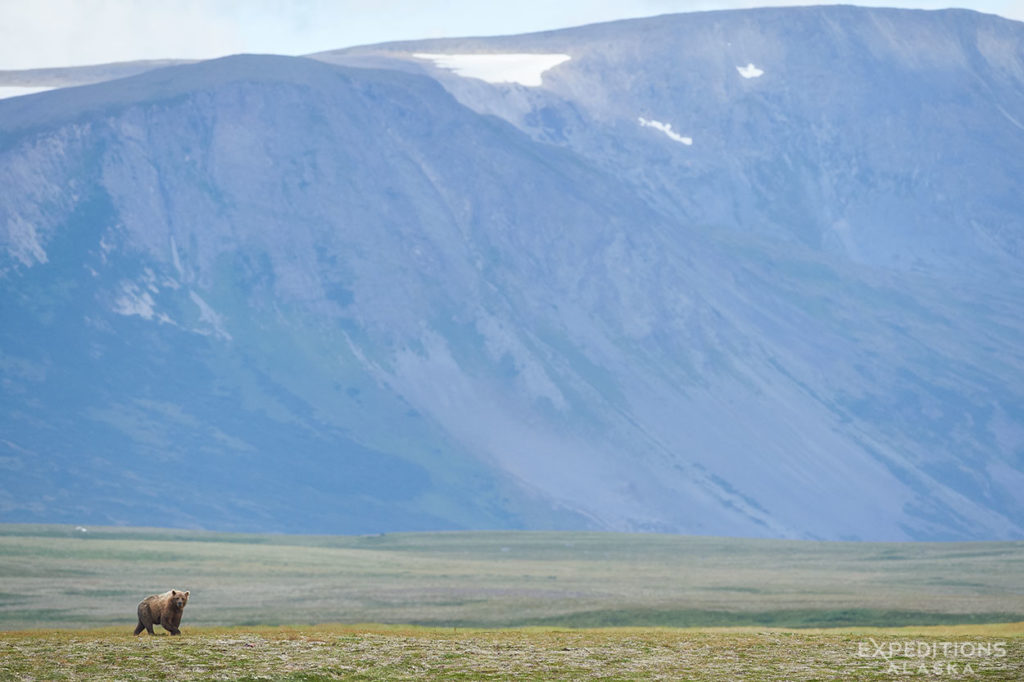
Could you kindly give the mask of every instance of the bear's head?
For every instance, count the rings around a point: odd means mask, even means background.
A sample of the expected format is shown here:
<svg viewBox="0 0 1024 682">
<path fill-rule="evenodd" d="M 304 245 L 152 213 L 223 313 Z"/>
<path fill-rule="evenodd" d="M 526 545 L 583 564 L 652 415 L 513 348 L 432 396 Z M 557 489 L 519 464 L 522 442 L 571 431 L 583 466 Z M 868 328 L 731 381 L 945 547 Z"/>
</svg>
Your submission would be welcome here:
<svg viewBox="0 0 1024 682">
<path fill-rule="evenodd" d="M 188 600 L 190 592 L 185 590 L 184 592 L 171 589 L 171 604 L 177 609 L 183 609 Z"/>
</svg>

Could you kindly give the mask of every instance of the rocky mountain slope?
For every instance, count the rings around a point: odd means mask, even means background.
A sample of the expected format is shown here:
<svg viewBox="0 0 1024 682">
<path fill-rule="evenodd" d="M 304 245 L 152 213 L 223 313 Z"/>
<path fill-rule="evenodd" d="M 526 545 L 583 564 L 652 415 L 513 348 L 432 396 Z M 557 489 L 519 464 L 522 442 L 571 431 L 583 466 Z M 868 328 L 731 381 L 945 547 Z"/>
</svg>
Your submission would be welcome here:
<svg viewBox="0 0 1024 682">
<path fill-rule="evenodd" d="M 1024 131 L 1024 24 L 966 12 L 911 12 L 834 7 L 677 15 L 526 36 L 383 45 L 299 58 L 243 56 L 150 71 L 130 78 L 0 101 L 0 519 L 316 532 L 370 532 L 432 528 L 588 528 L 838 539 L 1024 538 L 1024 281 L 1021 277 Z"/>
</svg>

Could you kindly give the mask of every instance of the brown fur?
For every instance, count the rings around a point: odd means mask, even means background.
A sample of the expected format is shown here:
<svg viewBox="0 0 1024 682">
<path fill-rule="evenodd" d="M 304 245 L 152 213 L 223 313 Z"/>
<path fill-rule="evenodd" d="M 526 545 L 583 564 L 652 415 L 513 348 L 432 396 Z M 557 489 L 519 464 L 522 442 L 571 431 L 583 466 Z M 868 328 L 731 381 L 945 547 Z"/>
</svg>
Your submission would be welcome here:
<svg viewBox="0 0 1024 682">
<path fill-rule="evenodd" d="M 137 613 L 139 622 L 133 634 L 138 635 L 145 629 L 150 635 L 154 635 L 153 625 L 158 624 L 173 635 L 181 635 L 179 627 L 184 607 L 188 600 L 190 592 L 173 590 L 157 595 L 151 595 L 138 604 Z"/>
</svg>

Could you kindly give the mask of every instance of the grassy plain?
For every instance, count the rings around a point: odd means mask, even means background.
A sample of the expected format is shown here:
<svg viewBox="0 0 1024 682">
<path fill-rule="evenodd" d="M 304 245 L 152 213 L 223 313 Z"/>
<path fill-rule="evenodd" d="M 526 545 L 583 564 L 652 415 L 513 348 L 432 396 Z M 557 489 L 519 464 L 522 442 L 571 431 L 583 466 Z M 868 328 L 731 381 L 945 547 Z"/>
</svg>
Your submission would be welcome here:
<svg viewBox="0 0 1024 682">
<path fill-rule="evenodd" d="M 1024 626 L 946 626 L 918 629 L 842 631 L 793 631 L 754 629 L 673 629 L 643 628 L 580 630 L 533 628 L 489 630 L 338 625 L 332 626 L 225 628 L 192 628 L 180 637 L 162 636 L 134 638 L 122 628 L 0 633 L 0 680 L 164 679 L 229 680 L 397 680 L 420 679 L 457 680 L 587 680 L 592 679 L 737 680 L 1024 679 Z"/>
<path fill-rule="evenodd" d="M 1024 622 L 1024 543 L 836 543 L 594 533 L 532 532 L 417 533 L 376 536 L 313 536 L 247 535 L 159 529 L 44 526 L 0 525 L 0 630 L 51 627 L 133 626 L 135 606 L 143 596 L 176 587 L 193 593 L 185 614 L 184 626 L 279 625 L 330 623 L 380 623 L 470 627 L 553 626 L 563 627 L 700 626 L 849 627 Z"/>
<path fill-rule="evenodd" d="M 366 537 L 247 535 L 157 529 L 0 525 L 0 680 L 157 679 L 303 680 L 484 679 L 1024 679 L 1024 543 L 824 543 L 645 535 L 520 532 L 400 534 Z M 143 596 L 172 587 L 191 590 L 180 636 L 132 637 L 135 605 Z"/>
</svg>

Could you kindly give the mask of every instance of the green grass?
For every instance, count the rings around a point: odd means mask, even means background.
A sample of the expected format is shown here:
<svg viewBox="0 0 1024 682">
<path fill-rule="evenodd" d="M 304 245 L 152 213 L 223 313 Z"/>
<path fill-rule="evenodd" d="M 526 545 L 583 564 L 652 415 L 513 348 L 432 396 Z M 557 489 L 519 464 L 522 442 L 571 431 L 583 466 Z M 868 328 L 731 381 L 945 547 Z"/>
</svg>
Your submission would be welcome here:
<svg viewBox="0 0 1024 682">
<path fill-rule="evenodd" d="M 175 587 L 192 591 L 182 627 L 373 622 L 465 627 L 554 626 L 590 627 L 657 626 L 686 627 L 728 626 L 819 627 L 930 625 L 1024 621 L 1024 543 L 836 543 L 597 533 L 541 532 L 414 533 L 364 537 L 255 535 L 140 528 L 90 528 L 86 534 L 66 526 L 0 525 L 0 630 L 91 627 L 118 624 L 131 631 L 136 605 L 143 596 Z"/>
<path fill-rule="evenodd" d="M 14 632 L 0 633 L 0 680 L 136 679 L 141 680 L 385 680 L 438 679 L 442 680 L 737 679 L 753 680 L 906 679 L 902 665 L 920 680 L 919 667 L 941 665 L 945 679 L 1024 680 L 1024 626 L 966 626 L 908 630 L 796 631 L 754 629 L 713 629 L 695 630 L 644 628 L 577 630 L 535 628 L 491 630 L 337 625 L 270 628 L 193 628 L 181 636 L 132 637 L 121 629 Z M 945 654 L 933 657 L 902 654 L 906 650 L 941 650 L 943 643 L 969 644 L 972 652 L 985 649 L 990 655 Z M 890 645 L 900 650 L 889 658 Z M 886 655 L 878 656 L 876 647 L 883 647 Z"/>
<path fill-rule="evenodd" d="M 553 617 L 546 622 L 542 619 L 532 619 L 530 624 L 548 624 L 579 628 L 627 627 L 642 624 L 648 626 L 681 628 L 710 627 L 759 626 L 782 628 L 821 628 L 886 627 L 1000 623 L 1016 622 L 1022 618 L 1019 614 L 995 613 L 962 614 L 954 613 L 933 613 L 918 611 L 900 611 L 875 609 L 796 609 L 765 611 L 717 611 L 686 609 L 640 609 L 624 608 L 616 610 L 601 610 L 575 613 Z"/>
<path fill-rule="evenodd" d="M 0 680 L 175 679 L 245 680 L 730 679 L 776 680 L 934 678 L 1024 680 L 1024 624 L 994 624 L 1024 621 L 1024 543 L 890 544 L 831 543 L 562 532 L 426 533 L 360 537 L 249 535 L 138 528 L 91 528 L 85 533 L 63 526 L 0 525 Z M 192 591 L 182 624 L 183 636 L 134 637 L 135 605 L 143 596 L 174 587 Z M 949 642 L 1003 649 L 1005 656 L 877 657 L 874 646 L 930 646 Z"/>
</svg>

